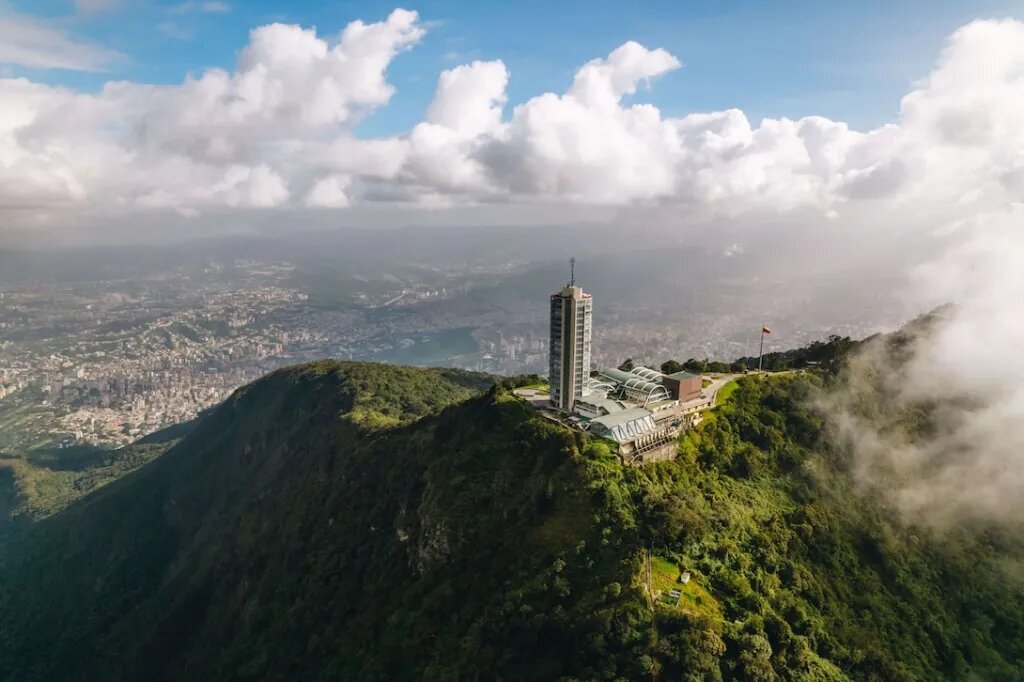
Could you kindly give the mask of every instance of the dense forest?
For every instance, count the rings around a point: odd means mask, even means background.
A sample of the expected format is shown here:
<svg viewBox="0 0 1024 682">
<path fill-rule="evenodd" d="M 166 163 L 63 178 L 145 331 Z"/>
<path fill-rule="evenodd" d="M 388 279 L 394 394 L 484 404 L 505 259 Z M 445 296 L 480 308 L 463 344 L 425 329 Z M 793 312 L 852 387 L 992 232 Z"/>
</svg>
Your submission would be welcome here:
<svg viewBox="0 0 1024 682">
<path fill-rule="evenodd" d="M 239 679 L 453 680 L 457 679 L 672 680 L 1018 680 L 1024 678 L 1024 587 L 1012 570 L 1024 557 L 1021 537 L 991 528 L 936 533 L 901 523 L 878 494 L 853 487 L 845 454 L 829 444 L 815 398 L 843 383 L 841 349 L 807 371 L 744 378 L 731 398 L 681 439 L 678 459 L 641 468 L 622 467 L 610 446 L 543 419 L 510 392 L 515 384 L 466 373 L 328 361 L 281 370 L 241 390 L 159 458 L 18 533 L 0 552 L 0 680 Z"/>
</svg>

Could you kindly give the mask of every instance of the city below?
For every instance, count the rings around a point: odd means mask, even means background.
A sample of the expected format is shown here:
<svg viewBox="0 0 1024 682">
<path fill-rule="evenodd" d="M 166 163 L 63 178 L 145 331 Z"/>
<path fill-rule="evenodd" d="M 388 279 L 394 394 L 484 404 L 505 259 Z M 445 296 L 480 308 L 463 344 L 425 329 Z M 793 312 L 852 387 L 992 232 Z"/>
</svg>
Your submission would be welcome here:
<svg viewBox="0 0 1024 682">
<path fill-rule="evenodd" d="M 514 262 L 486 265 L 427 267 L 376 277 L 342 276 L 323 282 L 290 263 L 238 259 L 193 267 L 175 266 L 126 277 L 68 276 L 4 286 L 0 290 L 0 452 L 17 455 L 70 446 L 118 447 L 171 425 L 186 422 L 225 399 L 235 389 L 278 367 L 324 357 L 419 365 L 450 366 L 502 375 L 549 372 L 548 328 L 530 274 L 563 267 Z M 593 366 L 616 366 L 626 357 L 655 366 L 667 359 L 705 358 L 728 359 L 750 355 L 757 350 L 749 329 L 761 315 L 759 306 L 739 295 L 728 301 L 693 294 L 666 301 L 616 295 L 614 288 L 595 309 Z M 895 318 L 854 321 L 858 310 L 850 309 L 849 320 L 827 320 L 818 328 L 785 335 L 784 346 L 796 346 L 834 333 L 859 337 L 886 327 Z M 785 314 L 775 311 L 772 317 L 785 325 Z"/>
</svg>

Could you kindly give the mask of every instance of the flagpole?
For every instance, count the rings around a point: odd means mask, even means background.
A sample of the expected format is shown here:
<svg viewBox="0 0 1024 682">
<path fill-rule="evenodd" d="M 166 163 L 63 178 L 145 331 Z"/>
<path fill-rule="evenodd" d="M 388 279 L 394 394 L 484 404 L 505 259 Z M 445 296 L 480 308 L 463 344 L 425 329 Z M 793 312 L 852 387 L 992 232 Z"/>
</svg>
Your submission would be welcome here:
<svg viewBox="0 0 1024 682">
<path fill-rule="evenodd" d="M 760 373 L 762 370 L 763 348 L 764 337 L 765 333 L 765 329 L 764 325 L 762 325 L 760 341 L 759 357 L 758 372 Z"/>
</svg>

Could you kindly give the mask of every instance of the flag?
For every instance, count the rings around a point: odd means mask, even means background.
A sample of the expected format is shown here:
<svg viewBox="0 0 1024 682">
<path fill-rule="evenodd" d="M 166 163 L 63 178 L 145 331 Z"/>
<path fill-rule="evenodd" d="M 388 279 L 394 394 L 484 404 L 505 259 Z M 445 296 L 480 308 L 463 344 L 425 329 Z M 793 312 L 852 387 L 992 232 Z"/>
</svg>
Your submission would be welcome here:
<svg viewBox="0 0 1024 682">
<path fill-rule="evenodd" d="M 771 334 L 771 330 L 768 327 L 764 326 L 762 328 L 762 333 L 765 334 Z"/>
</svg>

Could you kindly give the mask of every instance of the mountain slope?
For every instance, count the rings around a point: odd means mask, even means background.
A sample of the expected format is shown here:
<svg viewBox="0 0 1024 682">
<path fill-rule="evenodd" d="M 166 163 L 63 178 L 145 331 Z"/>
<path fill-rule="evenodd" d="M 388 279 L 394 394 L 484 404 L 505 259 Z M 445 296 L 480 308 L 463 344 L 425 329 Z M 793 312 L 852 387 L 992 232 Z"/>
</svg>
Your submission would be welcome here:
<svg viewBox="0 0 1024 682">
<path fill-rule="evenodd" d="M 1024 589 L 1005 568 L 1024 558 L 1020 539 L 993 531 L 940 538 L 897 524 L 882 500 L 852 492 L 842 458 L 821 439 L 822 425 L 808 399 L 823 386 L 812 375 L 744 379 L 731 400 L 683 440 L 677 461 L 625 470 L 607 448 L 542 419 L 499 386 L 480 394 L 489 381 L 475 374 L 348 363 L 317 363 L 275 373 L 240 391 L 161 458 L 34 526 L 0 562 L 0 679 L 398 679 L 657 679 L 843 680 L 1020 679 L 1024 674 Z M 665 602 L 673 587 L 681 591 L 678 605 Z M 692 575 L 685 586 L 675 580 L 683 569 Z"/>
<path fill-rule="evenodd" d="M 233 677 L 305 679 L 316 674 L 365 679 L 440 676 L 444 670 L 514 666 L 511 647 L 494 646 L 491 636 L 528 638 L 529 647 L 551 646 L 551 660 L 535 659 L 535 668 L 563 674 L 562 646 L 578 648 L 589 623 L 573 623 L 567 613 L 551 628 L 552 639 L 535 642 L 536 622 L 562 599 L 556 556 L 590 538 L 595 549 L 601 547 L 589 500 L 572 465 L 576 436 L 538 421 L 516 399 L 495 394 L 414 423 L 409 420 L 471 395 L 480 378 L 440 371 L 325 363 L 275 374 L 238 393 L 185 440 L 154 463 L 40 525 L 23 546 L 6 557 L 5 582 L 26 586 L 3 594 L 3 665 L 8 679 L 149 678 L 223 679 Z M 572 597 L 602 601 L 607 578 L 619 572 L 628 583 L 633 568 L 590 558 L 585 548 L 578 556 L 602 569 L 590 582 L 595 592 Z"/>
</svg>

